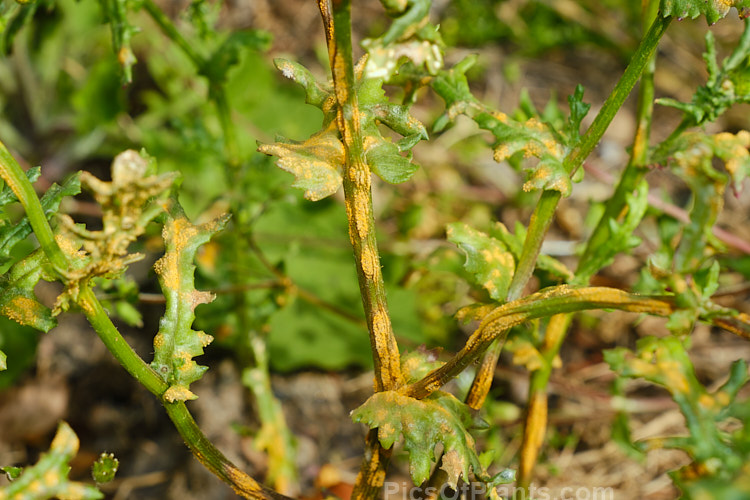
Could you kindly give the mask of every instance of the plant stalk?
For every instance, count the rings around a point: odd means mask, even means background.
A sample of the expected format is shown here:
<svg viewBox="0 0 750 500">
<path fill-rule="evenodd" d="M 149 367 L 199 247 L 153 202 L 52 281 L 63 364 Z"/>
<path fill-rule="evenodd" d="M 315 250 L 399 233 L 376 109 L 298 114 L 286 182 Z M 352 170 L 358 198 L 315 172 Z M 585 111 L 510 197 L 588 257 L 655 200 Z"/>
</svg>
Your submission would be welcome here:
<svg viewBox="0 0 750 500">
<path fill-rule="evenodd" d="M 375 391 L 396 389 L 402 385 L 399 351 L 390 320 L 375 233 L 371 188 L 371 173 L 365 157 L 352 55 L 351 30 L 351 0 L 318 0 L 327 40 L 330 64 L 338 107 L 337 122 L 346 155 L 343 177 L 343 183 L 350 240 L 354 252 L 359 284 L 369 333 L 375 373 Z M 367 438 L 365 456 L 354 486 L 352 499 L 375 499 L 382 488 L 391 451 L 383 448 L 378 441 L 377 434 L 371 431 Z"/>
<path fill-rule="evenodd" d="M 168 384 L 132 349 L 114 325 L 89 286 L 84 285 L 77 298 L 77 303 L 103 343 L 122 366 L 142 385 L 153 394 L 160 398 L 168 388 Z"/>
<path fill-rule="evenodd" d="M 284 499 L 288 498 L 262 485 L 240 470 L 226 458 L 200 430 L 183 402 L 171 403 L 164 401 L 162 397 L 168 386 L 158 374 L 134 352 L 113 324 L 91 289 L 87 285 L 81 289 L 77 302 L 102 341 L 117 360 L 135 379 L 153 394 L 159 397 L 176 428 L 196 458 L 209 470 L 231 486 L 241 497 L 251 499 Z"/>
<path fill-rule="evenodd" d="M 589 283 L 591 275 L 580 275 L 580 270 L 595 253 L 599 245 L 607 244 L 610 235 L 609 226 L 609 219 L 618 219 L 623 213 L 627 194 L 632 192 L 642 180 L 647 170 L 646 165 L 653 110 L 654 90 L 655 50 L 651 51 L 642 70 L 637 109 L 637 126 L 630 158 L 613 195 L 608 201 L 604 213 L 590 238 L 579 262 L 574 284 L 585 285 Z M 571 314 L 558 314 L 551 318 L 546 329 L 544 343 L 541 349 L 543 362 L 542 367 L 532 373 L 529 388 L 528 407 L 525 421 L 518 473 L 518 485 L 526 493 L 533 477 L 533 470 L 543 443 L 547 423 L 548 405 L 547 388 L 551 374 L 554 359 L 558 356 L 572 319 Z M 658 2 L 652 0 L 644 3 L 643 20 L 644 26 L 652 25 L 652 33 L 658 13 Z M 649 34 L 643 40 L 652 39 Z"/>
<path fill-rule="evenodd" d="M 4 144 L 0 141 L 0 177 L 11 189 L 18 199 L 24 209 L 30 224 L 41 247 L 57 273 L 62 277 L 67 275 L 69 265 L 68 260 L 54 238 L 54 234 L 34 189 L 16 160 L 10 153 Z"/>
<path fill-rule="evenodd" d="M 400 369 L 400 356 L 390 320 L 375 233 L 371 186 L 371 172 L 366 160 L 360 122 L 360 114 L 353 67 L 351 40 L 351 0 L 333 0 L 332 5 L 333 32 L 326 33 L 333 36 L 329 41 L 329 53 L 335 92 L 339 107 L 337 121 L 346 153 L 346 161 L 343 174 L 343 183 L 350 238 L 354 251 L 361 294 L 370 336 L 375 368 L 376 390 L 391 390 L 403 384 Z"/>
<path fill-rule="evenodd" d="M 558 354 L 566 335 L 572 319 L 572 314 L 556 314 L 550 318 L 546 328 L 544 342 L 541 349 L 542 366 L 532 373 L 529 388 L 528 406 L 525 421 L 523 438 L 521 446 L 517 485 L 527 491 L 533 477 L 533 471 L 540 450 L 543 445 L 547 422 L 548 407 L 547 388 L 552 371 L 554 361 Z"/>
<path fill-rule="evenodd" d="M 605 132 L 612 120 L 639 79 L 644 70 L 648 67 L 658 44 L 672 20 L 672 17 L 664 17 L 658 14 L 639 45 L 626 69 L 589 128 L 579 143 L 566 158 L 566 165 L 572 174 L 580 167 L 596 146 Z"/>
<path fill-rule="evenodd" d="M 483 354 L 493 341 L 504 338 L 510 328 L 530 320 L 566 313 L 594 309 L 613 309 L 664 316 L 671 314 L 676 308 L 672 296 L 658 297 L 642 296 L 628 293 L 618 289 L 603 287 L 573 288 L 566 285 L 561 285 L 553 288 L 543 290 L 518 300 L 501 305 L 485 316 L 478 328 L 470 337 L 462 349 L 444 365 L 428 374 L 420 380 L 401 389 L 401 394 L 419 399 L 423 399 L 452 379 Z"/>
<path fill-rule="evenodd" d="M 569 153 L 564 162 L 567 170 L 572 174 L 580 167 L 598 143 L 614 117 L 635 85 L 643 71 L 648 67 L 657 45 L 671 21 L 671 17 L 657 16 L 632 58 L 630 63 L 591 125 L 575 148 Z M 512 300 L 519 297 L 533 273 L 543 240 L 551 224 L 557 205 L 561 198 L 560 191 L 544 190 L 541 195 L 531 219 L 520 260 L 510 286 L 508 300 Z M 491 384 L 483 377 L 492 376 L 502 345 L 492 346 L 483 361 L 469 393 L 471 404 L 483 403 Z"/>
<path fill-rule="evenodd" d="M 208 439 L 202 432 L 183 402 L 168 403 L 164 402 L 167 413 L 195 457 L 209 470 L 225 482 L 229 484 L 238 495 L 245 499 L 262 500 L 290 500 L 290 498 L 280 494 L 262 485 L 232 464 Z"/>
<path fill-rule="evenodd" d="M 642 74 L 637 106 L 637 127 L 629 161 L 612 196 L 606 204 L 605 210 L 587 243 L 578 265 L 579 270 L 582 266 L 581 263 L 587 262 L 600 245 L 605 244 L 609 238 L 609 219 L 617 219 L 621 214 L 627 194 L 632 193 L 641 181 L 647 172 L 648 150 L 653 110 L 655 90 L 654 85 L 655 59 L 653 54 Z M 589 282 L 590 276 L 580 277 L 576 274 L 576 278 L 583 284 Z M 646 19 L 652 18 L 656 15 L 655 11 L 652 15 L 645 14 Z M 651 0 L 650 5 L 655 6 L 657 2 Z"/>
</svg>

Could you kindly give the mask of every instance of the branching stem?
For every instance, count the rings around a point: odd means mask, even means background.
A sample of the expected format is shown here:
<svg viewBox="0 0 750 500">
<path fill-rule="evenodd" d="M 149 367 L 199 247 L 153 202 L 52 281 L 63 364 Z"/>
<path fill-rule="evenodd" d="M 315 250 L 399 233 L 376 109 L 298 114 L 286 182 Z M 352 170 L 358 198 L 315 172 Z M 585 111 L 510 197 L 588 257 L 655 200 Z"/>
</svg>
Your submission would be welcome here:
<svg viewBox="0 0 750 500">
<path fill-rule="evenodd" d="M 443 366 L 431 372 L 420 380 L 402 389 L 402 394 L 419 399 L 426 397 L 456 376 L 481 355 L 495 339 L 504 338 L 510 328 L 530 320 L 565 313 L 593 309 L 613 309 L 664 316 L 669 314 L 675 310 L 671 297 L 654 297 L 634 295 L 617 289 L 603 287 L 573 288 L 562 285 L 535 293 L 517 301 L 507 303 L 495 309 L 484 317 L 478 328 L 471 336 L 461 350 Z"/>
<path fill-rule="evenodd" d="M 621 217 L 626 200 L 626 195 L 634 190 L 645 175 L 653 107 L 655 55 L 654 46 L 648 55 L 635 55 L 633 61 L 646 61 L 640 71 L 641 83 L 638 99 L 636 132 L 630 160 L 613 195 L 608 201 L 603 215 L 588 242 L 585 250 L 579 262 L 574 284 L 583 286 L 589 283 L 591 275 L 584 275 L 580 271 L 594 254 L 599 245 L 607 244 L 609 237 L 609 220 Z M 526 492 L 533 477 L 533 470 L 540 450 L 543 444 L 547 423 L 548 406 L 547 389 L 554 359 L 558 356 L 572 319 L 571 314 L 558 314 L 551 318 L 546 328 L 544 342 L 540 349 L 542 356 L 542 366 L 532 373 L 529 388 L 528 405 L 521 448 L 518 475 L 518 485 Z M 655 44 L 661 38 L 654 35 L 654 29 L 665 30 L 669 21 L 658 23 L 655 18 L 663 19 L 657 15 L 658 2 L 652 0 L 644 4 L 643 19 L 645 27 L 652 26 L 643 41 L 650 40 Z M 578 156 L 582 161 L 589 155 Z M 600 113 L 589 131 L 594 128 Z"/>
<path fill-rule="evenodd" d="M 671 21 L 670 17 L 657 16 L 632 58 L 630 63 L 591 125 L 578 144 L 565 159 L 566 169 L 572 173 L 576 171 L 598 143 L 617 112 L 620 108 L 643 72 L 648 66 L 658 44 Z M 508 300 L 511 301 L 521 296 L 523 289 L 533 273 L 542 243 L 552 221 L 557 205 L 562 197 L 559 191 L 544 190 L 531 218 L 521 257 L 518 263 L 509 291 Z M 469 394 L 469 401 L 472 405 L 483 403 L 492 382 L 483 377 L 492 376 L 502 345 L 496 345 L 490 349 L 482 363 Z"/>
<path fill-rule="evenodd" d="M 262 500 L 288 498 L 263 486 L 232 464 L 203 434 L 183 403 L 172 404 L 164 402 L 165 407 L 176 428 L 198 460 L 212 472 L 225 481 L 243 498 Z M 77 303 L 106 347 L 127 371 L 141 384 L 163 402 L 162 396 L 169 386 L 162 379 L 132 348 L 125 340 L 114 325 L 88 284 L 83 284 L 77 297 Z M 16 195 L 26 211 L 27 216 L 45 254 L 65 282 L 65 275 L 69 265 L 67 258 L 59 246 L 43 211 L 40 201 L 19 165 L 1 142 L 0 145 L 0 174 Z"/>
</svg>

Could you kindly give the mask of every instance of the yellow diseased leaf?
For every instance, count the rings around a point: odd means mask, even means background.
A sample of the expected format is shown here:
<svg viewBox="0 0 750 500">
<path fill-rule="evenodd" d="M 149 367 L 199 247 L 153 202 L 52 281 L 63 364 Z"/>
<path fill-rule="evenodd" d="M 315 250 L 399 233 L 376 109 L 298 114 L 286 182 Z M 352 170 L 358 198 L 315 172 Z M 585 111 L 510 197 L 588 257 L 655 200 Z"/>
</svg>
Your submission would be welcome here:
<svg viewBox="0 0 750 500">
<path fill-rule="evenodd" d="M 336 192 L 342 184 L 342 172 L 345 158 L 345 154 L 343 145 L 331 126 L 303 142 L 289 141 L 281 139 L 273 144 L 264 144 L 259 146 L 258 150 L 264 154 L 278 156 L 277 165 L 295 176 L 295 181 L 292 185 L 305 191 L 304 197 L 315 202 Z"/>
<path fill-rule="evenodd" d="M 208 241 L 214 233 L 221 230 L 228 219 L 228 215 L 220 216 L 204 224 L 194 225 L 185 217 L 175 199 L 174 203 L 163 229 L 163 234 L 166 250 L 164 256 L 155 263 L 154 267 L 166 299 L 166 311 L 160 322 L 159 332 L 154 339 L 154 359 L 150 366 L 171 386 L 162 397 L 169 402 L 190 400 L 197 397 L 188 388 L 191 383 L 199 379 L 208 368 L 197 364 L 193 358 L 202 354 L 204 348 L 214 339 L 211 335 L 191 329 L 195 316 L 195 309 L 198 305 L 212 302 L 215 294 L 195 289 L 194 278 L 195 267 L 194 262 L 199 247 Z"/>
</svg>

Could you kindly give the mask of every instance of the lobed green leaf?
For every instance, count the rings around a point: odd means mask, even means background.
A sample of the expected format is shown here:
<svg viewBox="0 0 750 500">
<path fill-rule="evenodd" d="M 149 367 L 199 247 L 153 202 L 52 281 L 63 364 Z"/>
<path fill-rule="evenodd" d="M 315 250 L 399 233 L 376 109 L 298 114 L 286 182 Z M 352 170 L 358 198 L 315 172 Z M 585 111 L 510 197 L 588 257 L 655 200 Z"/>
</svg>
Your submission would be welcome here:
<svg viewBox="0 0 750 500">
<path fill-rule="evenodd" d="M 410 472 L 414 485 L 422 484 L 429 476 L 432 463 L 435 462 L 435 447 L 442 442 L 444 455 L 442 468 L 448 475 L 448 483 L 455 488 L 460 476 L 470 482 L 472 473 L 486 481 L 490 480 L 482 467 L 476 453 L 474 440 L 467 429 L 475 423 L 470 409 L 450 394 L 439 391 L 422 400 L 411 398 L 400 394 L 396 391 L 386 391 L 374 394 L 361 406 L 352 412 L 352 421 L 364 423 L 372 429 L 377 428 L 379 441 L 384 448 L 391 448 L 399 437 L 403 436 L 405 449 L 409 454 Z"/>
<path fill-rule="evenodd" d="M 42 500 L 55 498 L 83 500 L 104 498 L 103 494 L 95 488 L 82 483 L 70 481 L 67 476 L 70 470 L 69 463 L 77 453 L 79 446 L 79 441 L 74 432 L 67 423 L 61 422 L 48 452 L 43 453 L 36 464 L 26 468 L 7 486 L 0 488 L 0 500 Z"/>
<path fill-rule="evenodd" d="M 487 290 L 491 298 L 497 301 L 504 302 L 507 296 L 507 292 L 513 277 L 515 266 L 514 257 L 500 240 L 494 238 L 463 223 L 457 222 L 448 225 L 447 232 L 448 240 L 457 245 L 466 255 L 466 261 L 464 267 L 474 278 L 474 283 Z"/>
<path fill-rule="evenodd" d="M 203 354 L 203 350 L 214 338 L 201 331 L 194 331 L 191 327 L 195 317 L 194 310 L 198 305 L 211 302 L 214 298 L 213 294 L 196 290 L 194 285 L 195 257 L 198 248 L 209 240 L 211 236 L 222 229 L 228 220 L 228 215 L 221 216 L 207 223 L 200 225 L 193 225 L 185 216 L 175 199 L 174 203 L 163 229 L 166 251 L 165 255 L 155 263 L 154 267 L 166 300 L 166 311 L 160 322 L 159 331 L 154 339 L 154 359 L 150 366 L 170 385 L 163 397 L 168 402 L 181 401 L 198 398 L 189 389 L 189 385 L 200 378 L 208 367 L 198 365 L 192 358 Z"/>
<path fill-rule="evenodd" d="M 670 474 L 684 493 L 703 492 L 708 485 L 724 483 L 727 492 L 732 493 L 725 498 L 744 498 L 744 494 L 750 492 L 750 484 L 740 478 L 747 477 L 745 467 L 750 455 L 750 435 L 747 424 L 743 424 L 739 431 L 733 433 L 723 432 L 718 424 L 728 418 L 745 417 L 750 408 L 747 401 L 736 401 L 737 393 L 750 381 L 745 360 L 737 360 L 731 367 L 729 380 L 714 392 L 710 392 L 699 382 L 682 341 L 675 337 L 646 337 L 638 341 L 637 352 L 633 353 L 623 347 L 604 352 L 605 359 L 613 371 L 627 378 L 643 378 L 668 390 L 684 415 L 689 435 L 660 440 L 654 444 L 661 447 L 682 449 L 693 459 L 693 463 Z"/>
<path fill-rule="evenodd" d="M 680 19 L 689 18 L 693 19 L 701 15 L 705 16 L 708 23 L 713 24 L 727 14 L 732 7 L 736 8 L 740 17 L 743 18 L 750 16 L 750 0 L 661 0 L 660 5 L 660 9 L 663 16 L 670 16 Z"/>
<path fill-rule="evenodd" d="M 56 321 L 52 316 L 51 310 L 38 301 L 34 293 L 34 288 L 41 279 L 46 276 L 44 266 L 48 263 L 42 249 L 38 249 L 27 257 L 13 265 L 9 271 L 0 277 L 0 314 L 22 325 L 30 326 L 38 330 L 46 332 L 56 326 Z"/>
<path fill-rule="evenodd" d="M 750 102 L 750 23 L 746 22 L 745 29 L 739 42 L 730 56 L 723 60 L 720 68 L 717 62 L 717 58 L 714 35 L 709 31 L 705 35 L 706 51 L 703 56 L 707 66 L 708 80 L 706 84 L 698 88 L 689 103 L 685 103 L 669 98 L 656 99 L 657 103 L 681 110 L 684 114 L 683 122 L 691 126 L 698 126 L 708 122 L 713 122 L 734 104 Z"/>
<path fill-rule="evenodd" d="M 590 106 L 582 102 L 583 88 L 578 86 L 574 95 L 569 98 L 571 112 L 562 130 L 557 130 L 553 125 L 542 120 L 535 110 L 530 110 L 532 115 L 524 121 L 517 121 L 507 115 L 484 106 L 471 95 L 465 73 L 475 60 L 467 58 L 450 70 L 441 72 L 432 82 L 433 89 L 445 100 L 447 111 L 436 123 L 435 128 L 439 130 L 443 128 L 459 114 L 465 114 L 471 118 L 482 128 L 491 132 L 495 138 L 495 160 L 500 162 L 512 159 L 517 155 L 538 160 L 535 165 L 527 167 L 526 181 L 523 186 L 524 192 L 538 189 L 559 191 L 563 196 L 569 196 L 572 190 L 571 176 L 575 172 L 570 172 L 565 164 L 565 157 L 580 139 L 580 123 L 588 111 Z"/>
<path fill-rule="evenodd" d="M 584 88 L 581 84 L 577 85 L 573 95 L 568 96 L 568 103 L 570 112 L 564 128 L 564 136 L 568 145 L 570 146 L 578 142 L 581 138 L 580 129 L 581 123 L 590 110 L 591 104 L 583 102 Z"/>
</svg>

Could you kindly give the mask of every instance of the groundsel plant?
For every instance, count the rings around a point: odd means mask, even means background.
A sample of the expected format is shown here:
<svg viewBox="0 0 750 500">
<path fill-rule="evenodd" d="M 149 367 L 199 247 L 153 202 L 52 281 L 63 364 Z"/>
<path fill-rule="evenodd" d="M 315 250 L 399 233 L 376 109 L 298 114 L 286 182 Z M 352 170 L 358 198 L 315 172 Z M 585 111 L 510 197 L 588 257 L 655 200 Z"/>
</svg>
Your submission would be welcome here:
<svg viewBox="0 0 750 500">
<path fill-rule="evenodd" d="M 352 0 L 318 0 L 328 51 L 332 79 L 323 81 L 297 62 L 276 59 L 278 71 L 304 88 L 306 102 L 323 112 L 321 129 L 302 141 L 282 138 L 258 145 L 258 152 L 273 156 L 309 201 L 321 200 L 343 189 L 348 228 L 374 364 L 374 394 L 350 416 L 368 428 L 362 465 L 351 498 L 380 498 L 394 446 L 402 440 L 412 482 L 437 496 L 444 485 L 456 490 L 463 484 L 477 484 L 497 498 L 498 486 L 516 480 L 518 496 L 528 491 L 547 426 L 547 384 L 575 312 L 596 309 L 616 310 L 666 317 L 673 336 L 643 338 L 634 352 L 621 348 L 604 353 L 606 361 L 623 378 L 642 378 L 667 389 L 684 413 L 690 435 L 653 443 L 627 443 L 640 452 L 655 446 L 678 448 L 690 455 L 691 464 L 673 473 L 675 482 L 689 498 L 720 490 L 728 499 L 750 494 L 746 480 L 750 434 L 747 424 L 732 433 L 718 430 L 727 418 L 747 422 L 750 405 L 735 398 L 748 379 L 746 364 L 734 363 L 727 383 L 712 393 L 699 383 L 686 352 L 693 324 L 701 320 L 743 337 L 750 337 L 750 316 L 712 301 L 725 270 L 718 257 L 727 247 L 713 232 L 727 186 L 739 191 L 750 168 L 750 132 L 706 134 L 697 127 L 714 120 L 734 104 L 750 101 L 750 32 L 747 28 L 729 57 L 718 63 L 712 36 L 706 37 L 709 80 L 688 104 L 664 99 L 657 102 L 683 111 L 683 120 L 662 144 L 649 144 L 657 46 L 674 19 L 703 17 L 712 25 L 734 8 L 742 19 L 750 14 L 750 1 L 657 0 L 643 1 L 643 37 L 621 77 L 585 132 L 581 125 L 591 108 L 580 85 L 568 99 L 569 113 L 550 108 L 541 114 L 528 104 L 518 113 L 496 111 L 473 96 L 466 74 L 475 62 L 473 55 L 448 68 L 438 27 L 429 21 L 429 0 L 380 0 L 393 22 L 382 36 L 363 41 L 364 55 L 355 61 L 351 29 Z M 188 410 L 188 402 L 198 397 L 190 388 L 208 369 L 195 361 L 212 342 L 212 335 L 193 328 L 196 306 L 212 302 L 215 294 L 195 288 L 196 252 L 226 227 L 230 215 L 217 215 L 199 224 L 190 221 L 178 200 L 177 172 L 157 174 L 157 158 L 130 149 L 114 158 L 110 183 L 83 171 L 38 197 L 32 184 L 39 176 L 38 168 L 24 172 L 9 150 L 0 146 L 0 207 L 19 202 L 26 216 L 19 222 L 0 219 L 0 260 L 7 270 L 0 279 L 0 314 L 48 333 L 67 310 L 80 310 L 122 367 L 158 398 L 196 458 L 245 499 L 287 499 L 294 491 L 281 467 L 271 487 L 239 470 L 203 434 Z M 515 166 L 526 178 L 518 188 L 538 195 L 531 219 L 510 229 L 500 221 L 480 230 L 458 220 L 446 227 L 447 239 L 465 254 L 465 274 L 482 299 L 457 311 L 458 318 L 477 325 L 460 350 L 442 360 L 426 350 L 404 353 L 396 341 L 384 284 L 372 199 L 372 183 L 403 184 L 418 170 L 411 148 L 450 127 L 461 114 L 489 133 L 495 160 Z M 572 195 L 584 172 L 582 166 L 639 80 L 638 126 L 626 165 L 596 227 L 584 243 L 575 270 L 540 251 L 561 199 Z M 193 48 L 153 2 L 103 1 L 124 83 L 129 83 L 136 60 L 129 43 L 138 30 L 129 23 L 130 10 L 143 9 L 164 33 L 182 49 L 206 82 L 224 134 L 227 178 L 236 179 L 242 163 L 237 130 L 228 111 L 224 88 L 227 72 L 237 62 L 239 46 L 258 42 L 230 36 L 208 56 Z M 167 306 L 155 337 L 153 361 L 142 360 L 125 341 L 94 290 L 97 284 L 118 278 L 141 256 L 128 251 L 153 223 L 161 227 L 165 252 L 154 266 Z M 688 218 L 648 260 L 640 292 L 590 285 L 592 278 L 617 257 L 641 243 L 635 233 L 647 211 L 649 186 L 644 177 L 651 165 L 666 167 L 687 184 L 693 200 Z M 487 426 L 478 413 L 485 403 L 499 356 L 510 333 L 527 324 L 508 344 L 519 364 L 527 366 L 531 377 L 518 470 L 493 465 L 493 454 L 479 451 L 472 431 Z M 95 487 L 68 480 L 67 473 L 78 443 L 70 427 L 62 423 L 49 451 L 34 467 L 5 469 L 14 481 L 0 491 L 0 498 L 101 498 Z M 58 211 L 62 198 L 87 190 L 101 207 L 101 230 L 90 230 Z M 444 101 L 445 111 L 430 128 L 413 117 L 409 109 L 427 90 Z M 40 280 L 59 282 L 64 288 L 50 309 L 33 292 Z M 118 465 L 113 456 L 103 454 L 93 472 L 97 483 L 113 477 Z M 466 394 L 452 394 L 443 387 L 469 368 L 476 368 Z M 14 26 L 29 18 L 26 2 L 2 14 Z M 555 284 L 529 293 L 526 286 L 536 271 Z M 20 257 L 11 250 L 33 234 L 39 247 Z M 383 90 L 385 85 L 403 89 L 397 103 Z"/>
</svg>

